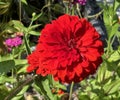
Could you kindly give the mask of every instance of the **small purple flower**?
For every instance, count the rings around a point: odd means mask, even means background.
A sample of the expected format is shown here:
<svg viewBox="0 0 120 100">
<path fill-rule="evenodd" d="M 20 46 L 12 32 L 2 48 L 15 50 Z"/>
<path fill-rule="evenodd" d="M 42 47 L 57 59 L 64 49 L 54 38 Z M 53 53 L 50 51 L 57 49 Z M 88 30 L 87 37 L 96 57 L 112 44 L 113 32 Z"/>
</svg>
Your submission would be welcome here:
<svg viewBox="0 0 120 100">
<path fill-rule="evenodd" d="M 9 48 L 16 47 L 22 44 L 22 39 L 21 38 L 17 36 L 17 37 L 7 39 L 5 42 L 5 43 Z"/>
<path fill-rule="evenodd" d="M 74 3 L 78 3 L 82 5 L 85 5 L 86 4 L 86 0 L 74 0 Z"/>
</svg>

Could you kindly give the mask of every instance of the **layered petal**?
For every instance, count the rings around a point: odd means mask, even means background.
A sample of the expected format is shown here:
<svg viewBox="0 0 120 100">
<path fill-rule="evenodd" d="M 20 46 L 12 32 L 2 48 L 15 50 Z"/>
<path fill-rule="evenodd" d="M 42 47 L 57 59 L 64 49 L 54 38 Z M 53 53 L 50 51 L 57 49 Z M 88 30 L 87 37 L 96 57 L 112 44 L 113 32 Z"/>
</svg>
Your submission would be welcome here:
<svg viewBox="0 0 120 100">
<path fill-rule="evenodd" d="M 75 82 L 79 82 L 90 75 L 95 73 L 98 67 L 102 62 L 102 60 L 101 56 L 103 53 L 103 45 L 99 34 L 91 24 L 85 19 L 80 19 L 76 16 L 65 15 L 61 16 L 57 19 L 52 21 L 51 23 L 46 25 L 42 31 L 37 44 L 36 49 L 32 54 L 28 56 L 28 60 L 29 66 L 27 70 L 30 72 L 36 69 L 36 73 L 45 76 L 49 74 L 53 75 L 54 79 L 61 82 L 70 83 L 73 81 Z"/>
</svg>

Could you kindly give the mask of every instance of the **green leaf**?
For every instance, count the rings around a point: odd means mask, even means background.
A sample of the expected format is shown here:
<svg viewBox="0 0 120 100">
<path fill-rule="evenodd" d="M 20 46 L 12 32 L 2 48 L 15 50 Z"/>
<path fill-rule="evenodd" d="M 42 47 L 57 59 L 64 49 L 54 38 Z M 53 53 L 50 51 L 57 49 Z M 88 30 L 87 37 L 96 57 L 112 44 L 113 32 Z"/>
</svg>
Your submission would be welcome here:
<svg viewBox="0 0 120 100">
<path fill-rule="evenodd" d="M 12 20 L 8 23 L 9 25 L 10 26 L 11 26 L 15 28 L 17 30 L 21 32 L 24 32 L 22 31 L 26 28 L 24 26 L 20 21 L 16 20 Z"/>
<path fill-rule="evenodd" d="M 0 62 L 0 73 L 5 73 L 9 71 L 15 67 L 15 61 L 13 60 L 8 60 Z"/>
<path fill-rule="evenodd" d="M 43 13 L 41 12 L 40 14 L 33 16 L 32 20 L 34 21 L 41 17 Z"/>
<path fill-rule="evenodd" d="M 50 100 L 54 100 L 54 97 L 51 91 L 49 81 L 47 78 L 48 77 L 37 77 L 35 81 L 36 86 L 37 84 L 37 90 L 39 86 L 39 92 L 43 92 L 42 93 L 46 98 Z"/>
<path fill-rule="evenodd" d="M 87 95 L 79 95 L 79 100 L 90 100 L 89 96 Z"/>
<path fill-rule="evenodd" d="M 34 31 L 30 31 L 29 34 L 37 36 L 40 36 L 40 32 Z"/>
<path fill-rule="evenodd" d="M 97 74 L 98 72 L 97 76 L 97 80 L 100 84 L 104 79 L 104 77 L 106 70 L 106 63 L 102 63 L 102 64 L 99 68 Z"/>
<path fill-rule="evenodd" d="M 55 88 L 60 89 L 67 90 L 66 86 L 59 82 L 60 81 L 55 81 L 52 75 L 48 75 L 47 77 L 49 81 L 49 85 L 50 84 Z"/>
<path fill-rule="evenodd" d="M 41 93 L 47 98 L 49 97 L 46 95 L 46 91 L 45 91 L 41 82 L 43 79 L 42 77 L 36 77 L 35 82 L 35 84 L 33 85 L 37 91 L 41 94 Z"/>
<path fill-rule="evenodd" d="M 118 75 L 120 77 L 120 65 L 119 66 L 116 71 Z M 119 63 L 120 64 L 120 63 Z"/>
<path fill-rule="evenodd" d="M 115 13 L 117 9 L 120 5 L 120 0 L 115 0 L 114 4 L 115 2 L 114 7 L 114 11 Z"/>
<path fill-rule="evenodd" d="M 15 66 L 19 65 L 23 65 L 27 64 L 27 60 L 25 59 L 17 59 L 13 60 L 15 61 Z"/>
<path fill-rule="evenodd" d="M 31 51 L 30 46 L 27 39 L 27 36 L 24 36 L 25 45 L 27 53 L 27 54 L 31 54 Z"/>
<path fill-rule="evenodd" d="M 12 59 L 10 60 L 6 60 L 4 59 L 6 58 L 2 57 L 0 58 L 4 61 L 0 61 L 0 73 L 5 73 L 9 71 L 14 68 L 15 68 L 15 66 L 19 65 L 23 65 L 27 64 L 27 60 L 25 59 L 26 60 L 22 59 L 23 60 L 19 59 L 15 59 L 14 61 L 11 57 L 8 59 Z M 3 59 L 1 58 L 5 58 Z"/>
<path fill-rule="evenodd" d="M 0 62 L 8 60 L 13 60 L 13 55 L 12 54 L 8 54 L 4 56 L 0 56 Z"/>
<path fill-rule="evenodd" d="M 120 0 L 118 0 L 116 1 L 120 3 Z"/>
<path fill-rule="evenodd" d="M 62 5 L 58 4 L 56 4 L 52 7 L 51 8 L 57 16 L 57 14 L 60 15 L 58 14 L 63 14 L 64 13 L 64 9 Z"/>
<path fill-rule="evenodd" d="M 104 88 L 105 94 L 109 94 L 108 95 L 118 91 L 120 86 L 120 79 L 115 80 L 110 82 L 112 83 L 104 85 L 103 90 Z"/>
<path fill-rule="evenodd" d="M 28 28 L 28 31 L 32 30 L 40 26 L 42 24 L 36 24 L 38 25 L 33 25 Z"/>
<path fill-rule="evenodd" d="M 115 35 L 118 30 L 119 24 L 117 23 L 112 26 L 111 27 L 111 31 L 109 35 L 109 39 L 110 38 L 114 37 L 112 36 Z"/>
<path fill-rule="evenodd" d="M 33 85 L 32 85 L 34 89 L 38 92 L 40 92 L 38 93 L 44 96 L 44 94 L 41 89 L 37 84 L 33 83 Z"/>
<path fill-rule="evenodd" d="M 120 52 L 118 51 L 114 51 L 108 59 L 109 62 L 114 62 L 120 60 Z"/>
<path fill-rule="evenodd" d="M 29 87 L 29 85 L 25 85 L 27 86 L 24 86 L 22 90 L 15 96 L 10 100 L 19 100 L 25 95 L 23 95 L 27 90 Z"/>
<path fill-rule="evenodd" d="M 26 73 L 26 68 L 27 70 L 28 65 L 26 65 L 22 67 L 17 71 L 17 74 L 24 73 Z"/>
<path fill-rule="evenodd" d="M 8 89 L 4 86 L 6 85 L 0 85 L 0 99 L 2 100 L 6 100 L 4 99 L 9 93 Z"/>
<path fill-rule="evenodd" d="M 107 62 L 107 69 L 112 72 L 117 70 L 118 66 L 118 62 L 120 61 L 115 61 L 117 62 Z"/>
<path fill-rule="evenodd" d="M 98 83 L 105 84 L 105 83 L 109 83 L 111 80 L 111 79 L 113 72 L 108 70 L 109 65 L 108 64 L 105 60 L 103 64 L 102 62 L 102 64 L 98 70 L 97 79 Z"/>
<path fill-rule="evenodd" d="M 46 80 L 42 81 L 43 88 L 44 88 L 47 94 L 50 99 L 50 100 L 54 100 L 54 98 L 50 88 L 49 81 L 48 79 L 44 79 Z"/>
<path fill-rule="evenodd" d="M 26 0 L 22 0 L 20 1 L 27 5 L 27 1 Z"/>
<path fill-rule="evenodd" d="M 0 2 L 0 14 L 6 14 L 4 13 L 8 12 L 10 4 L 10 2 Z"/>
<path fill-rule="evenodd" d="M 66 86 L 58 82 L 56 82 L 54 81 L 53 85 L 55 86 L 53 87 L 59 88 L 65 90 L 67 90 Z"/>
<path fill-rule="evenodd" d="M 11 77 L 7 77 L 3 75 L 0 75 L 0 84 L 4 84 L 6 82 L 15 82 L 17 80 L 15 78 Z"/>
</svg>

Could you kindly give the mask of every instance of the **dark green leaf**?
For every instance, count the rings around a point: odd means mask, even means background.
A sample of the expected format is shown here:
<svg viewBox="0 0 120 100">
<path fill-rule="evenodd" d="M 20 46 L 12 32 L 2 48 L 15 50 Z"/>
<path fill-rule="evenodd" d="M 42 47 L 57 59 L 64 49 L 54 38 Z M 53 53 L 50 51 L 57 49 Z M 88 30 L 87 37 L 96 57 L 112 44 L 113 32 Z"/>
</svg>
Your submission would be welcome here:
<svg viewBox="0 0 120 100">
<path fill-rule="evenodd" d="M 8 60 L 0 62 L 0 73 L 4 73 L 9 71 L 15 67 L 15 61 L 13 60 Z"/>
<path fill-rule="evenodd" d="M 89 96 L 87 95 L 79 95 L 79 100 L 90 100 Z"/>
<path fill-rule="evenodd" d="M 8 89 L 4 86 L 6 85 L 0 85 L 0 99 L 3 100 L 4 100 L 4 99 L 9 93 Z"/>
</svg>

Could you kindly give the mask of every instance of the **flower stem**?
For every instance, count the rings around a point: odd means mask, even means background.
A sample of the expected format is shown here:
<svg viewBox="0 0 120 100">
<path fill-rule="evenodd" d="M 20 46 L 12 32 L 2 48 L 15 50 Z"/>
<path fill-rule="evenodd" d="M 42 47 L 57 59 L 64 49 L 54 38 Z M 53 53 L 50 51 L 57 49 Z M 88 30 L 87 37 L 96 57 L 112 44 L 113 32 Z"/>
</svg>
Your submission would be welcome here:
<svg viewBox="0 0 120 100">
<path fill-rule="evenodd" d="M 70 88 L 69 99 L 70 100 L 71 100 L 72 96 L 73 89 L 74 83 L 73 81 Z"/>
</svg>

